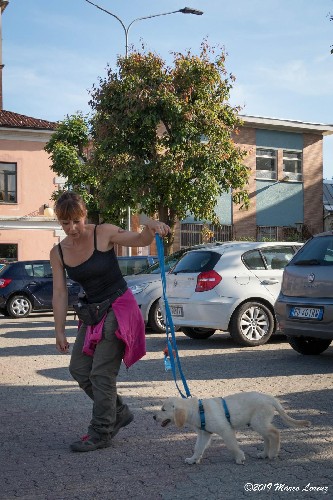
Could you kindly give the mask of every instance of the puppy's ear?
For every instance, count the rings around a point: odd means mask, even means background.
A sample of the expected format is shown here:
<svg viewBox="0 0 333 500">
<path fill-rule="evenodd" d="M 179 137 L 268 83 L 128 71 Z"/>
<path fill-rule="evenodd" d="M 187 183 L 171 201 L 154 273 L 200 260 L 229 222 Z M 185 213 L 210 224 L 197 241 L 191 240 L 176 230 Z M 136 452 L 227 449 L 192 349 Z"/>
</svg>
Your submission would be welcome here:
<svg viewBox="0 0 333 500">
<path fill-rule="evenodd" d="M 185 424 L 186 420 L 186 410 L 182 408 L 176 408 L 174 414 L 174 418 L 175 424 L 177 427 L 181 427 Z"/>
</svg>

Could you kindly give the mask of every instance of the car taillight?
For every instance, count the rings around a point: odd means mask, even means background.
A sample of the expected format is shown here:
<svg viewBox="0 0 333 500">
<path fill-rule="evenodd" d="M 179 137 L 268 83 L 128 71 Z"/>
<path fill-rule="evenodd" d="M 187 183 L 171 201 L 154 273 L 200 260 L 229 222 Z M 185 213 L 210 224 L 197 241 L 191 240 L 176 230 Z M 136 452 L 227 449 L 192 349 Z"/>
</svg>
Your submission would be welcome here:
<svg viewBox="0 0 333 500">
<path fill-rule="evenodd" d="M 0 288 L 5 288 L 12 280 L 13 279 L 0 278 Z"/>
<path fill-rule="evenodd" d="M 212 270 L 212 271 L 203 272 L 198 275 L 197 280 L 197 284 L 195 290 L 197 292 L 203 292 L 211 290 L 216 286 L 219 284 L 222 279 L 222 278 L 216 271 Z"/>
</svg>

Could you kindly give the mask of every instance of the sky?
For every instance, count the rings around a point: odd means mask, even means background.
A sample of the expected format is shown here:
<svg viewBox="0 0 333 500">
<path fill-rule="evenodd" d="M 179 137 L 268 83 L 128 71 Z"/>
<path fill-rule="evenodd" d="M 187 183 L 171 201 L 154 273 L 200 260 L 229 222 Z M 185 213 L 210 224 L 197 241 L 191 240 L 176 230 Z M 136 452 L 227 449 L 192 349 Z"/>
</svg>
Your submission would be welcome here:
<svg viewBox="0 0 333 500">
<path fill-rule="evenodd" d="M 210 46 L 224 47 L 227 53 L 226 70 L 236 76 L 230 99 L 232 105 L 241 105 L 241 114 L 327 124 L 333 124 L 333 56 L 330 52 L 333 41 L 333 21 L 329 21 L 329 13 L 333 13 L 333 0 L 91 0 L 96 4 L 117 16 L 126 28 L 135 18 L 176 11 L 186 6 L 204 11 L 201 16 L 176 13 L 134 22 L 128 33 L 129 46 L 139 50 L 144 43 L 146 49 L 158 53 L 168 64 L 172 63 L 172 52 L 184 52 L 190 49 L 194 53 L 199 53 L 202 41 L 206 38 Z M 89 112 L 90 89 L 105 75 L 108 64 L 115 69 L 117 55 L 125 55 L 125 32 L 119 20 L 83 0 L 10 0 L 2 18 L 3 100 L 3 109 L 56 122 L 78 111 Z M 333 135 L 324 138 L 324 178 L 333 179 Z"/>
</svg>

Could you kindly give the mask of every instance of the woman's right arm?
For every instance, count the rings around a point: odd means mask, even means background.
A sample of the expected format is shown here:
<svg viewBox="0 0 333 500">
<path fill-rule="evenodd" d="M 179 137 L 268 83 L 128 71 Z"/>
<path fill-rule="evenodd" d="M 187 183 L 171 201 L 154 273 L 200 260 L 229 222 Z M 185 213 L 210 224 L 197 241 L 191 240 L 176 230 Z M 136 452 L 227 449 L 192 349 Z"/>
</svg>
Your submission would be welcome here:
<svg viewBox="0 0 333 500">
<path fill-rule="evenodd" d="M 53 274 L 53 295 L 52 302 L 55 325 L 56 341 L 56 348 L 60 353 L 64 354 L 69 352 L 69 345 L 65 333 L 65 326 L 67 314 L 68 302 L 68 293 L 66 281 L 65 271 L 62 264 L 57 246 L 52 248 L 50 254 L 50 258 Z"/>
</svg>

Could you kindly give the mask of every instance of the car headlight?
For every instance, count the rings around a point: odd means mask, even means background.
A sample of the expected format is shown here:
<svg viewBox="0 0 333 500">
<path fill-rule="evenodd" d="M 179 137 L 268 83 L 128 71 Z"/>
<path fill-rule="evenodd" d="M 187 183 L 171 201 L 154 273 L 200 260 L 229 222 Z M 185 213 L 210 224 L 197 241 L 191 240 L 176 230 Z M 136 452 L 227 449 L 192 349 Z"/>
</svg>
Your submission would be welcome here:
<svg viewBox="0 0 333 500">
<path fill-rule="evenodd" d="M 139 293 L 143 291 L 145 289 L 150 285 L 150 282 L 146 283 L 143 283 L 139 285 L 133 285 L 128 288 L 132 291 L 132 292 L 134 295 Z"/>
</svg>

